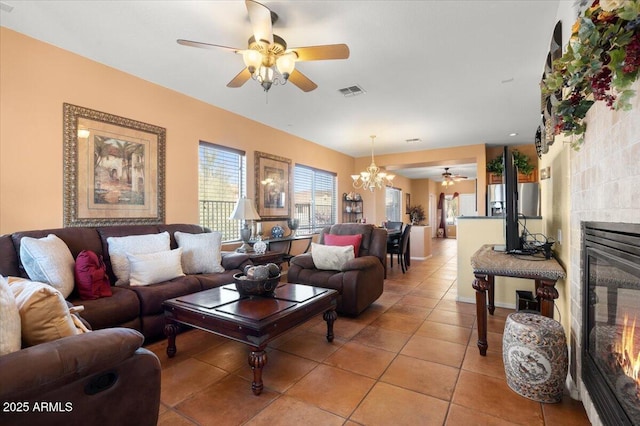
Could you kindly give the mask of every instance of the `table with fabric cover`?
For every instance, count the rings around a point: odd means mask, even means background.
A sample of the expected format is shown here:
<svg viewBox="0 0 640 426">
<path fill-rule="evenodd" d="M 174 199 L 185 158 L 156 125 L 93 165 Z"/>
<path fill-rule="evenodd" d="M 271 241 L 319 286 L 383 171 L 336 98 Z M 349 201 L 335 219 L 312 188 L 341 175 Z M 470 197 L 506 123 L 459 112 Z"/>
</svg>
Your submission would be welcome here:
<svg viewBox="0 0 640 426">
<path fill-rule="evenodd" d="M 549 259 L 542 259 L 538 257 L 519 255 L 513 255 L 493 250 L 494 244 L 488 244 L 481 247 L 471 258 L 471 264 L 475 278 L 472 285 L 476 292 L 476 306 L 478 329 L 478 340 L 477 344 L 481 355 L 485 356 L 488 347 L 487 340 L 487 291 L 488 293 L 488 311 L 492 316 L 495 310 L 494 299 L 494 288 L 495 276 L 535 279 L 536 295 L 540 301 L 542 315 L 553 319 L 554 301 L 559 295 L 555 285 L 558 279 L 566 277 L 564 269 L 555 258 Z"/>
</svg>

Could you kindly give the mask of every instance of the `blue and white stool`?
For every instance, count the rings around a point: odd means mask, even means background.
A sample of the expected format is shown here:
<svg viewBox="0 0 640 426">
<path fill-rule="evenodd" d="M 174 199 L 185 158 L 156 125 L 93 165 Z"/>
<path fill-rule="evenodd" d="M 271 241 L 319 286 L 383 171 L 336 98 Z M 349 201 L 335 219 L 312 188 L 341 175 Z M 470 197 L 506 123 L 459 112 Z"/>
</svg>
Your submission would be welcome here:
<svg viewBox="0 0 640 426">
<path fill-rule="evenodd" d="M 503 337 L 503 359 L 508 386 L 514 391 L 524 397 L 543 403 L 556 403 L 561 401 L 568 369 L 568 353 L 566 339 L 562 325 L 555 320 L 537 314 L 519 312 L 508 315 L 505 326 Z"/>
</svg>

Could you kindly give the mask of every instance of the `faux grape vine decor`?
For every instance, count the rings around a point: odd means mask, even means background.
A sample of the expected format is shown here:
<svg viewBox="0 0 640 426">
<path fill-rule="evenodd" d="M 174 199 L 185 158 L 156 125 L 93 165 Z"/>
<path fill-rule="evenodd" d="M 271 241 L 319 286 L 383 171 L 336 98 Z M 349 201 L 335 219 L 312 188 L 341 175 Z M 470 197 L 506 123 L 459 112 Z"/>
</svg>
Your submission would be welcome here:
<svg viewBox="0 0 640 426">
<path fill-rule="evenodd" d="M 639 78 L 640 58 L 640 0 L 596 0 L 572 26 L 572 34 L 565 53 L 553 63 L 553 71 L 542 80 L 542 92 L 548 94 L 555 93 L 560 100 L 555 106 L 555 119 L 554 134 L 575 135 L 572 145 L 577 150 L 583 142 L 586 125 L 582 120 L 595 101 L 603 101 L 613 110 L 631 110 L 630 100 L 636 93 L 629 87 Z"/>
</svg>

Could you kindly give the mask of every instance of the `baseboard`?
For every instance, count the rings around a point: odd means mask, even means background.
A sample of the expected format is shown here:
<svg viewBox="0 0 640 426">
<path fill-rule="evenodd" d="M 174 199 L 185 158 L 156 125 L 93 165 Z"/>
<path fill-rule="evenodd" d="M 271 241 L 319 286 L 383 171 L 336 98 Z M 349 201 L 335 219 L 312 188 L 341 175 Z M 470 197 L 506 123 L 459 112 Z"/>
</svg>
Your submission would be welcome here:
<svg viewBox="0 0 640 426">
<path fill-rule="evenodd" d="M 430 256 L 422 257 L 415 257 L 411 256 L 410 259 L 413 260 L 426 260 L 432 257 L 432 255 L 428 255 Z"/>
</svg>

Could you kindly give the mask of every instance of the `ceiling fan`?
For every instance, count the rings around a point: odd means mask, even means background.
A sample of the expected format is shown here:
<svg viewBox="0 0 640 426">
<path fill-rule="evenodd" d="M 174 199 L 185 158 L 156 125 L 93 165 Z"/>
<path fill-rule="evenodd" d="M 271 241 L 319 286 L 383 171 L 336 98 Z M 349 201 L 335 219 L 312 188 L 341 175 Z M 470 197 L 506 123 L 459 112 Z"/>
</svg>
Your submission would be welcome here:
<svg viewBox="0 0 640 426">
<path fill-rule="evenodd" d="M 178 39 L 179 44 L 187 46 L 210 49 L 226 49 L 242 55 L 246 67 L 228 83 L 227 87 L 235 88 L 240 87 L 251 78 L 259 82 L 266 93 L 275 84 L 285 84 L 288 80 L 306 93 L 317 88 L 316 84 L 295 68 L 295 62 L 336 59 L 348 59 L 350 50 L 346 44 L 323 45 L 293 48 L 288 49 L 285 40 L 272 32 L 272 24 L 277 21 L 278 15 L 265 6 L 253 0 L 245 0 L 246 5 L 254 36 L 249 37 L 247 49 L 235 48 L 190 40 Z"/>
<path fill-rule="evenodd" d="M 445 186 L 449 186 L 454 184 L 454 182 L 455 182 L 467 179 L 467 177 L 456 174 L 453 174 L 449 172 L 449 168 L 445 166 L 444 170 L 446 171 L 442 174 L 443 180 L 442 185 Z"/>
</svg>

